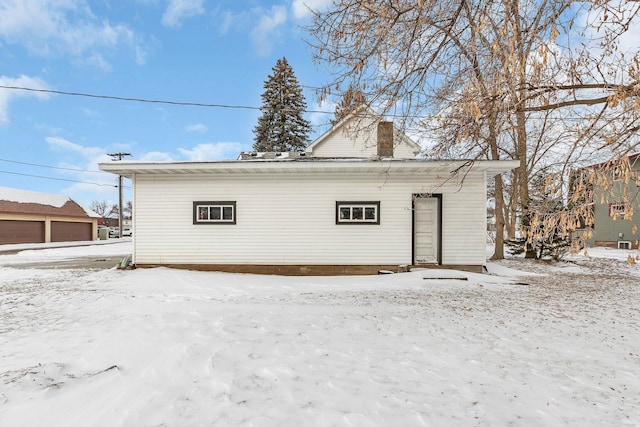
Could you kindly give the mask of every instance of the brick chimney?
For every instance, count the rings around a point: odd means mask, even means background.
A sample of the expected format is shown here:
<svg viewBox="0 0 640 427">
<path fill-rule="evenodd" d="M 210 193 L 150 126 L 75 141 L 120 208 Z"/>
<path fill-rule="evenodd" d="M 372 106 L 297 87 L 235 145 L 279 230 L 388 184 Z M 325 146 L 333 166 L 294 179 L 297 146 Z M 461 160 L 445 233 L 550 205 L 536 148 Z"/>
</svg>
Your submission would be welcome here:
<svg viewBox="0 0 640 427">
<path fill-rule="evenodd" d="M 386 121 L 382 121 L 378 123 L 377 132 L 377 153 L 378 157 L 393 157 L 394 146 L 393 137 L 393 123 Z"/>
</svg>

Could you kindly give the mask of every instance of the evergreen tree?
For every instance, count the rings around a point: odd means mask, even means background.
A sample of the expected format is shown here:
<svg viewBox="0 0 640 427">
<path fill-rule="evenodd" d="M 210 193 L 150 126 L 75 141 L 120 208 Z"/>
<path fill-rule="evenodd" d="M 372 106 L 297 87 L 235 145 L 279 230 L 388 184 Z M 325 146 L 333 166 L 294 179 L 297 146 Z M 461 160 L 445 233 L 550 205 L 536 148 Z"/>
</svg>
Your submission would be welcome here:
<svg viewBox="0 0 640 427">
<path fill-rule="evenodd" d="M 562 175 L 555 173 L 534 176 L 531 181 L 530 208 L 533 214 L 522 218 L 521 223 L 523 231 L 521 236 L 505 241 L 509 252 L 514 255 L 530 251 L 535 259 L 549 259 L 557 261 L 569 252 L 571 242 L 565 226 L 558 219 L 567 208 L 562 197 Z"/>
<path fill-rule="evenodd" d="M 263 101 L 262 114 L 254 130 L 254 140 L 253 151 L 269 151 L 282 152 L 291 151 L 303 151 L 309 141 L 308 135 L 311 129 L 311 124 L 302 116 L 307 106 L 300 86 L 292 68 L 284 57 L 279 59 L 264 84 L 265 91 L 261 96 Z"/>
</svg>

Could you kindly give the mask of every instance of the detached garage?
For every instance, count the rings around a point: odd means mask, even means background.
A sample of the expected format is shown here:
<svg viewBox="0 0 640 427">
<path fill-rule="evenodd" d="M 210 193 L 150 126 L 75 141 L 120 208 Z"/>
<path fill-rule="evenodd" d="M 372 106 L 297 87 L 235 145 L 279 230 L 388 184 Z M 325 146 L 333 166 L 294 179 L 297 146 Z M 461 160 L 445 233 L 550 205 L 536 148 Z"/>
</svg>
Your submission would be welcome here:
<svg viewBox="0 0 640 427">
<path fill-rule="evenodd" d="M 99 215 L 81 206 L 66 196 L 55 195 L 10 188 L 0 187 L 0 244 L 43 243 L 49 242 L 82 241 L 95 240 L 97 233 L 97 223 Z"/>
</svg>

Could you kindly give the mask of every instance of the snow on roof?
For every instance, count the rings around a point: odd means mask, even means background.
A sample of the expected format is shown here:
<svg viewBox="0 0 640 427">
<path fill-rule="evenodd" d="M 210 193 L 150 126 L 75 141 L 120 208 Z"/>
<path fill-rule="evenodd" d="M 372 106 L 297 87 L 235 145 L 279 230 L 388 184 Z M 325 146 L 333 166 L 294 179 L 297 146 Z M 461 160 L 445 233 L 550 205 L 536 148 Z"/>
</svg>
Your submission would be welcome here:
<svg viewBox="0 0 640 427">
<path fill-rule="evenodd" d="M 491 176 L 519 167 L 519 161 L 495 160 L 447 160 L 383 158 L 376 157 L 366 158 L 316 158 L 310 157 L 265 159 L 245 160 L 154 162 L 145 162 L 126 160 L 98 164 L 101 170 L 129 177 L 135 174 L 167 174 L 180 173 L 215 174 L 260 173 L 264 174 L 275 173 L 286 173 L 315 172 L 319 173 L 342 172 L 347 171 L 351 173 L 363 172 L 378 173 L 383 169 L 385 173 L 394 172 L 442 172 L 453 173 L 464 168 L 468 168 L 478 172 L 485 172 Z"/>
<path fill-rule="evenodd" d="M 281 160 L 284 159 L 295 159 L 306 156 L 306 152 L 241 152 L 237 160 L 249 160 L 264 159 L 262 160 L 271 159 Z"/>
<path fill-rule="evenodd" d="M 94 211 L 84 207 L 85 206 L 79 205 L 85 212 L 87 215 L 88 216 L 94 218 L 100 218 L 103 217 Z"/>
<path fill-rule="evenodd" d="M 71 199 L 67 196 L 45 193 L 5 187 L 0 187 L 0 200 L 21 203 L 32 203 L 57 207 L 62 207 Z"/>
<path fill-rule="evenodd" d="M 45 211 L 39 210 L 40 213 L 52 213 L 51 208 L 57 209 L 64 208 L 65 214 L 76 216 L 79 214 L 78 209 L 82 210 L 86 216 L 93 218 L 100 218 L 101 216 L 95 212 L 77 203 L 67 196 L 25 190 L 5 187 L 0 187 L 0 202 L 4 202 L 24 204 L 33 204 L 42 206 Z"/>
</svg>

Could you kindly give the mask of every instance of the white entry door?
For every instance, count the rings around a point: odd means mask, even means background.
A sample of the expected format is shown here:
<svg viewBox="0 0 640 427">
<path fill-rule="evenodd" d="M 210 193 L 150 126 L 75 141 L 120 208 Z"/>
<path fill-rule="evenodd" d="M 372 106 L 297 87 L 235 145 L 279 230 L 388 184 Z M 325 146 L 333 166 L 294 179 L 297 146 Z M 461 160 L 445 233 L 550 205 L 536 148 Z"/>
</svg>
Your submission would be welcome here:
<svg viewBox="0 0 640 427">
<path fill-rule="evenodd" d="M 439 222 L 438 213 L 438 198 L 434 197 L 416 197 L 414 200 L 414 250 L 415 264 L 438 264 L 438 226 Z"/>
</svg>

